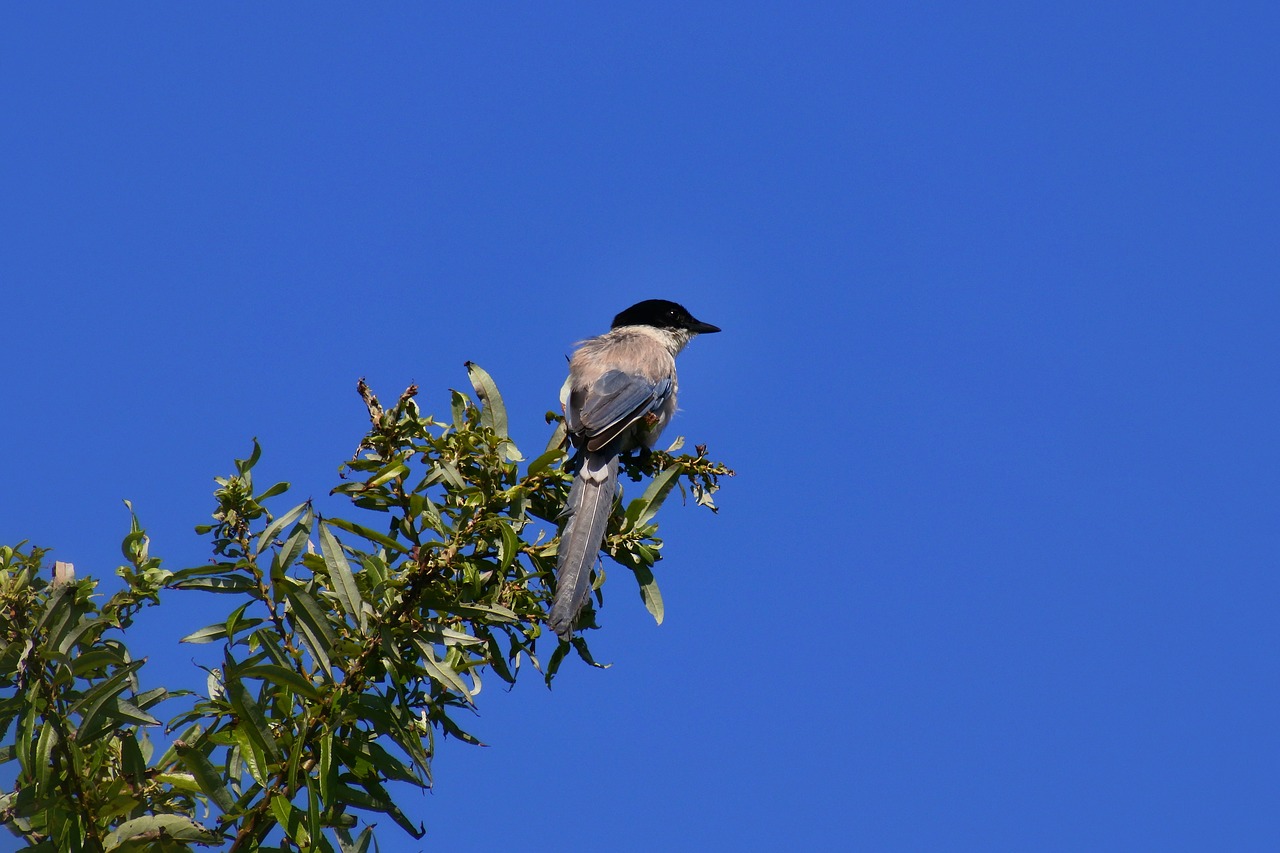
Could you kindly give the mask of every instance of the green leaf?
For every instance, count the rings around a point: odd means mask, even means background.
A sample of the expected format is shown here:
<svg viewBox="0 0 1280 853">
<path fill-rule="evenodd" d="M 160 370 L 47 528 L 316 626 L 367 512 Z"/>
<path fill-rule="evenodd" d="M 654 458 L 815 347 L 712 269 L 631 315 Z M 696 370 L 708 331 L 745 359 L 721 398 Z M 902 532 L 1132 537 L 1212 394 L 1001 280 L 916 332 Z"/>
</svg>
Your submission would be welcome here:
<svg viewBox="0 0 1280 853">
<path fill-rule="evenodd" d="M 581 636 L 576 635 L 571 638 L 571 643 L 574 649 L 582 660 L 592 667 L 604 669 L 610 668 L 611 664 L 601 664 L 595 661 L 589 650 L 586 640 Z"/>
<path fill-rule="evenodd" d="M 566 423 L 562 417 L 548 412 L 549 423 L 552 417 L 557 418 L 557 424 L 551 436 L 548 441 L 547 450 L 558 449 L 562 449 L 566 444 L 568 439 Z M 569 381 L 566 378 L 566 387 Z"/>
<path fill-rule="evenodd" d="M 219 835 L 205 828 L 190 818 L 179 814 L 159 814 L 136 818 L 125 822 L 106 837 L 104 847 L 108 851 L 115 850 L 131 840 L 159 842 L 161 838 L 167 837 L 180 842 L 192 842 L 200 844 L 213 844 L 221 840 Z"/>
<path fill-rule="evenodd" d="M 104 630 L 108 627 L 107 623 L 96 618 L 85 617 L 71 630 L 64 633 L 56 645 L 56 649 L 59 654 L 67 654 L 72 647 L 80 643 L 87 633 L 96 630 Z M 87 642 L 92 644 L 92 639 Z"/>
<path fill-rule="evenodd" d="M 172 583 L 172 587 L 178 589 L 207 591 L 218 593 L 241 593 L 258 590 L 258 585 L 252 579 L 242 575 L 221 575 L 223 576 L 195 577 Z"/>
<path fill-rule="evenodd" d="M 56 648 L 60 639 L 73 625 L 77 624 L 77 616 L 74 591 L 78 585 L 74 583 L 57 584 L 44 605 L 40 618 L 31 634 L 32 638 L 44 635 L 47 646 Z"/>
<path fill-rule="evenodd" d="M 564 659 L 572 647 L 568 642 L 559 641 L 548 662 L 544 677 L 545 682 L 549 688 L 552 681 Z"/>
<path fill-rule="evenodd" d="M 403 829 L 416 839 L 422 838 L 426 828 L 414 825 L 394 803 L 383 787 L 375 781 L 364 780 L 359 783 L 364 790 L 363 792 L 345 785 L 338 786 L 338 795 L 341 802 L 348 803 L 358 808 L 381 812 L 388 815 Z"/>
<path fill-rule="evenodd" d="M 452 422 L 455 429 L 460 431 L 464 429 L 466 425 L 466 411 L 470 401 L 467 396 L 456 390 L 451 390 L 451 410 Z"/>
<path fill-rule="evenodd" d="M 303 781 L 307 794 L 307 833 L 310 839 L 314 839 L 322 842 L 321 847 L 328 848 L 329 846 L 321 834 L 321 810 L 322 804 L 320 799 L 318 787 L 314 779 L 309 776 L 304 776 Z"/>
<path fill-rule="evenodd" d="M 289 687 L 298 693 L 316 702 L 322 701 L 323 697 L 320 691 L 312 681 L 294 670 L 274 664 L 262 664 L 241 669 L 237 673 L 238 677 L 245 678 L 255 678 L 263 680 L 271 684 L 277 684 Z"/>
<path fill-rule="evenodd" d="M 391 738 L 413 761 L 426 777 L 430 778 L 430 757 L 423 745 L 424 734 L 419 731 L 413 718 L 394 698 L 374 693 L 368 693 L 358 698 L 357 709 L 361 719 L 367 722 L 373 732 Z M 425 736 L 429 738 L 431 730 L 427 729 Z"/>
<path fill-rule="evenodd" d="M 500 572 L 504 574 L 509 570 L 519 554 L 523 546 L 523 542 L 510 524 L 500 522 L 499 529 L 502 540 L 501 560 L 499 566 Z"/>
<path fill-rule="evenodd" d="M 229 679 L 226 686 L 228 699 L 240 720 L 239 730 L 244 731 L 255 745 L 261 750 L 272 763 L 279 762 L 281 753 L 261 710 L 243 683 Z"/>
<path fill-rule="evenodd" d="M 142 725 L 160 725 L 160 721 L 131 703 L 121 698 L 117 698 L 116 702 L 115 713 L 109 715 L 117 720 Z"/>
<path fill-rule="evenodd" d="M 309 849 L 309 840 L 303 822 L 306 816 L 290 802 L 288 798 L 282 795 L 277 794 L 271 796 L 269 805 L 272 813 L 276 818 L 286 837 L 297 844 L 301 849 Z"/>
<path fill-rule="evenodd" d="M 131 701 L 138 707 L 144 709 L 148 709 L 154 705 L 168 698 L 178 696 L 189 695 L 190 691 L 180 690 L 171 692 L 162 687 L 158 687 L 136 694 Z"/>
<path fill-rule="evenodd" d="M 362 775 L 358 768 L 361 763 L 367 764 L 387 779 L 407 783 L 423 789 L 425 784 L 413 770 L 374 741 L 352 741 L 335 745 L 338 752 L 346 766 L 352 768 L 356 775 Z"/>
<path fill-rule="evenodd" d="M 633 526 L 640 526 L 648 523 L 657 512 L 667 495 L 675 484 L 682 468 L 678 463 L 662 471 L 650 484 L 642 496 L 632 501 L 627 508 L 626 516 Z"/>
<path fill-rule="evenodd" d="M 72 707 L 72 714 L 80 714 L 81 722 L 77 737 L 88 738 L 90 732 L 94 730 L 109 703 L 125 690 L 133 674 L 143 666 L 144 661 L 134 661 L 120 668 L 109 678 L 95 685 Z"/>
<path fill-rule="evenodd" d="M 516 622 L 520 620 L 515 612 L 499 605 L 486 605 L 478 603 L 470 603 L 466 604 L 444 601 L 435 596 L 424 595 L 422 598 L 423 604 L 435 610 L 474 619 L 503 622 Z"/>
<path fill-rule="evenodd" d="M 180 639 L 179 643 L 203 644 L 226 638 L 227 634 L 227 627 L 225 623 L 218 623 L 201 629 Z M 251 617 L 237 622 L 237 630 L 246 630 L 263 622 L 261 618 Z"/>
<path fill-rule="evenodd" d="M 642 565 L 635 565 L 631 567 L 640 586 L 640 594 L 646 608 L 654 618 L 657 624 L 662 624 L 664 616 L 664 607 L 662 597 L 655 578 L 649 567 Z"/>
<path fill-rule="evenodd" d="M 412 640 L 419 650 L 423 667 L 433 679 L 465 700 L 468 704 L 472 704 L 471 692 L 456 671 L 443 662 L 436 658 L 432 647 L 420 637 L 415 635 Z"/>
<path fill-rule="evenodd" d="M 329 529 L 329 525 L 322 521 L 320 525 L 320 537 L 324 561 L 329 573 L 332 588 L 344 612 L 352 618 L 363 630 L 368 619 L 363 617 L 361 605 L 362 599 L 353 573 L 340 544 Z"/>
<path fill-rule="evenodd" d="M 308 522 L 309 518 L 310 500 L 294 507 L 283 515 L 278 517 L 265 528 L 258 538 L 255 554 L 259 555 L 268 548 L 285 527 L 300 518 L 304 512 L 308 512 Z"/>
<path fill-rule="evenodd" d="M 400 554 L 406 554 L 411 550 L 409 546 L 391 537 L 356 523 L 338 518 L 327 518 L 325 523 L 382 545 Z"/>
<path fill-rule="evenodd" d="M 535 476 L 540 474 L 549 469 L 552 464 L 566 455 L 563 448 L 556 446 L 540 455 L 529 464 L 527 471 L 527 476 Z"/>
<path fill-rule="evenodd" d="M 298 589 L 285 594 L 291 606 L 289 614 L 295 627 L 302 635 L 303 639 L 321 671 L 326 679 L 331 678 L 331 665 L 329 653 L 336 639 L 328 622 L 324 610 L 312 595 L 304 589 Z"/>
<path fill-rule="evenodd" d="M 51 756 L 53 748 L 58 742 L 59 738 L 55 727 L 52 721 L 46 720 L 42 726 L 36 746 L 36 750 L 32 767 L 26 768 L 29 772 L 33 772 L 39 785 L 43 788 L 49 784 L 49 775 L 52 768 Z"/>
<path fill-rule="evenodd" d="M 318 778 L 321 800 L 326 803 L 333 803 L 333 788 L 338 774 L 334 771 L 333 760 L 335 734 L 327 727 L 319 734 L 319 749 L 320 753 Z"/>
<path fill-rule="evenodd" d="M 272 560 L 272 578 L 281 576 L 293 565 L 307 547 L 311 530 L 311 514 L 307 513 L 305 517 L 299 521 Z"/>
<path fill-rule="evenodd" d="M 115 649 L 99 647 L 87 652 L 74 656 L 70 667 L 74 676 L 86 678 L 95 673 L 104 672 L 109 668 L 126 664 L 120 652 Z"/>
<path fill-rule="evenodd" d="M 454 464 L 446 460 L 440 459 L 434 465 L 435 470 L 441 473 L 443 480 L 447 481 L 449 485 L 458 490 L 463 490 L 467 488 L 467 483 L 458 469 Z"/>
<path fill-rule="evenodd" d="M 267 758 L 261 747 L 249 733 L 248 728 L 242 725 L 235 728 L 232 732 L 232 736 L 236 743 L 238 748 L 239 759 L 256 783 L 263 788 L 267 787 L 270 770 Z"/>
<path fill-rule="evenodd" d="M 182 765 L 192 774 L 201 791 L 225 813 L 232 813 L 235 809 L 234 801 L 224 784 L 220 774 L 201 750 L 182 741 L 174 743 L 174 748 Z"/>
<path fill-rule="evenodd" d="M 289 489 L 290 485 L 288 482 L 278 482 L 261 494 L 255 497 L 254 500 L 259 503 L 283 493 Z"/>
<path fill-rule="evenodd" d="M 261 455 L 261 448 L 255 436 L 253 439 L 253 449 L 250 456 L 247 460 L 235 460 L 238 472 L 242 475 L 251 470 L 259 460 Z"/>
<path fill-rule="evenodd" d="M 341 853 L 369 853 L 373 839 L 373 827 L 367 825 L 353 841 L 347 829 L 339 827 L 335 830 L 338 837 Z"/>
<path fill-rule="evenodd" d="M 142 784 L 145 780 L 147 769 L 146 758 L 136 736 L 133 732 L 124 732 L 119 735 L 119 740 L 121 752 L 121 769 L 126 781 L 130 784 L 135 785 Z M 149 750 L 150 744 L 143 739 Z"/>
<path fill-rule="evenodd" d="M 465 363 L 469 378 L 483 406 L 481 413 L 481 425 L 491 428 L 500 438 L 508 437 L 508 421 L 505 406 L 495 383 L 488 373 L 473 362 L 469 361 Z"/>
<path fill-rule="evenodd" d="M 403 461 L 396 459 L 385 466 L 378 472 L 371 479 L 365 483 L 366 488 L 372 488 L 383 485 L 391 480 L 409 473 L 409 468 Z"/>
</svg>

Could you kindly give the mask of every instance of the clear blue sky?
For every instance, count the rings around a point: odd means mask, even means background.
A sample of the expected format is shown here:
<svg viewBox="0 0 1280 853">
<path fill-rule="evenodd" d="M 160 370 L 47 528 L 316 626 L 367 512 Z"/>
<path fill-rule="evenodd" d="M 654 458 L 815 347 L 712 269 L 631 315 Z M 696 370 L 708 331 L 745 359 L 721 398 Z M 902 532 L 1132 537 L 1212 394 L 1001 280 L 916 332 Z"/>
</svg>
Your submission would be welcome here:
<svg viewBox="0 0 1280 853">
<path fill-rule="evenodd" d="M 111 575 L 131 499 L 171 569 L 206 559 L 192 528 L 212 510 L 212 481 L 259 436 L 264 479 L 292 479 L 300 496 L 325 494 L 365 425 L 354 382 L 364 375 L 385 398 L 418 381 L 424 408 L 442 412 L 472 358 L 499 381 L 525 451 L 541 448 L 571 345 L 641 297 L 675 298 L 725 333 L 695 341 L 682 358 L 682 409 L 672 428 L 738 469 L 715 516 L 671 503 L 666 514 L 665 625 L 654 627 L 628 578 L 616 571 L 593 647 L 609 671 L 569 664 L 551 693 L 535 679 L 505 694 L 490 683 L 473 728 L 491 747 L 444 749 L 434 793 L 407 802 L 436 847 L 602 850 L 1280 850 L 1280 432 L 1280 122 L 1275 4 L 1100 3 L 548 4 L 200 7 L 188 4 L 6 7 L 0 17 L 0 271 L 4 293 L 7 485 L 0 500 L 0 540 L 33 539 L 90 574 Z M 193 649 L 172 643 L 224 603 L 187 593 L 145 621 L 152 681 L 203 687 Z M 419 849 L 386 821 L 383 850 Z"/>
</svg>

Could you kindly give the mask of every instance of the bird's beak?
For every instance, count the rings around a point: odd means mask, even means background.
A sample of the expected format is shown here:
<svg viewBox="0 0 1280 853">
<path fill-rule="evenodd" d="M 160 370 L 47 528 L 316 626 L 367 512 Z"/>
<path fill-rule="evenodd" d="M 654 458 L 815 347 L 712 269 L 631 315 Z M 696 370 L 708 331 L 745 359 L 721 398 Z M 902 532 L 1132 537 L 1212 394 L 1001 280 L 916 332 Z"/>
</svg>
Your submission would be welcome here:
<svg viewBox="0 0 1280 853">
<path fill-rule="evenodd" d="M 707 323 L 695 320 L 689 327 L 689 330 L 697 334 L 715 333 L 721 331 L 720 327 Z"/>
</svg>

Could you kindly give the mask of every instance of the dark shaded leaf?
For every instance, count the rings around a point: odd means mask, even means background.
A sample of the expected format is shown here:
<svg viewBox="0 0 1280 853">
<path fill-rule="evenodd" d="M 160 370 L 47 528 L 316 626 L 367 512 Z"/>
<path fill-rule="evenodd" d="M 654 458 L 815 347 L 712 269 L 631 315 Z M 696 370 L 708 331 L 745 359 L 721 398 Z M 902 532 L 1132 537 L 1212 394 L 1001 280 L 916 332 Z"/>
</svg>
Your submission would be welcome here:
<svg viewBox="0 0 1280 853">
<path fill-rule="evenodd" d="M 179 589 L 207 591 L 218 593 L 241 593 L 258 590 L 258 586 L 251 578 L 241 575 L 224 575 L 208 577 L 196 577 L 172 583 L 171 587 Z"/>
<path fill-rule="evenodd" d="M 81 721 L 79 732 L 80 736 L 87 737 L 86 732 L 94 730 L 109 703 L 114 709 L 114 699 L 125 690 L 133 674 L 143 666 L 144 661 L 134 661 L 120 668 L 109 678 L 95 685 L 72 707 L 71 712 L 80 715 Z"/>
<path fill-rule="evenodd" d="M 234 801 L 224 785 L 221 774 L 217 771 L 204 753 L 199 749 L 180 740 L 174 743 L 174 749 L 180 762 L 193 776 L 201 791 L 225 813 L 232 813 L 235 809 Z"/>
<path fill-rule="evenodd" d="M 256 678 L 261 679 L 271 684 L 286 686 L 307 698 L 316 702 L 322 701 L 322 694 L 315 684 L 295 670 L 274 664 L 261 664 L 240 669 L 236 672 L 239 678 Z"/>
<path fill-rule="evenodd" d="M 271 762 L 279 762 L 281 754 L 280 749 L 272 735 L 264 715 L 244 684 L 236 680 L 230 680 L 226 687 L 227 697 L 240 720 L 239 731 L 243 731 Z"/>
</svg>

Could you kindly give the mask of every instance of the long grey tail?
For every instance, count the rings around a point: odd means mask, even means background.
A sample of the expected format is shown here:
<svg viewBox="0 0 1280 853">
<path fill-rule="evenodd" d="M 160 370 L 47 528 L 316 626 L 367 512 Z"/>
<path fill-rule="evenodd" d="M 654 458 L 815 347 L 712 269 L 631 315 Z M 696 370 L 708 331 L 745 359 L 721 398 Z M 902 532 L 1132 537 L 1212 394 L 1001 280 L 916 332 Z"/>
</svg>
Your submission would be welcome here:
<svg viewBox="0 0 1280 853">
<path fill-rule="evenodd" d="M 558 548 L 557 589 L 549 616 L 549 624 L 563 641 L 571 637 L 574 623 L 590 592 L 590 570 L 599 552 L 605 534 L 617 483 L 619 460 L 615 453 L 587 452 L 575 477 L 565 509 L 568 519 Z"/>
</svg>

